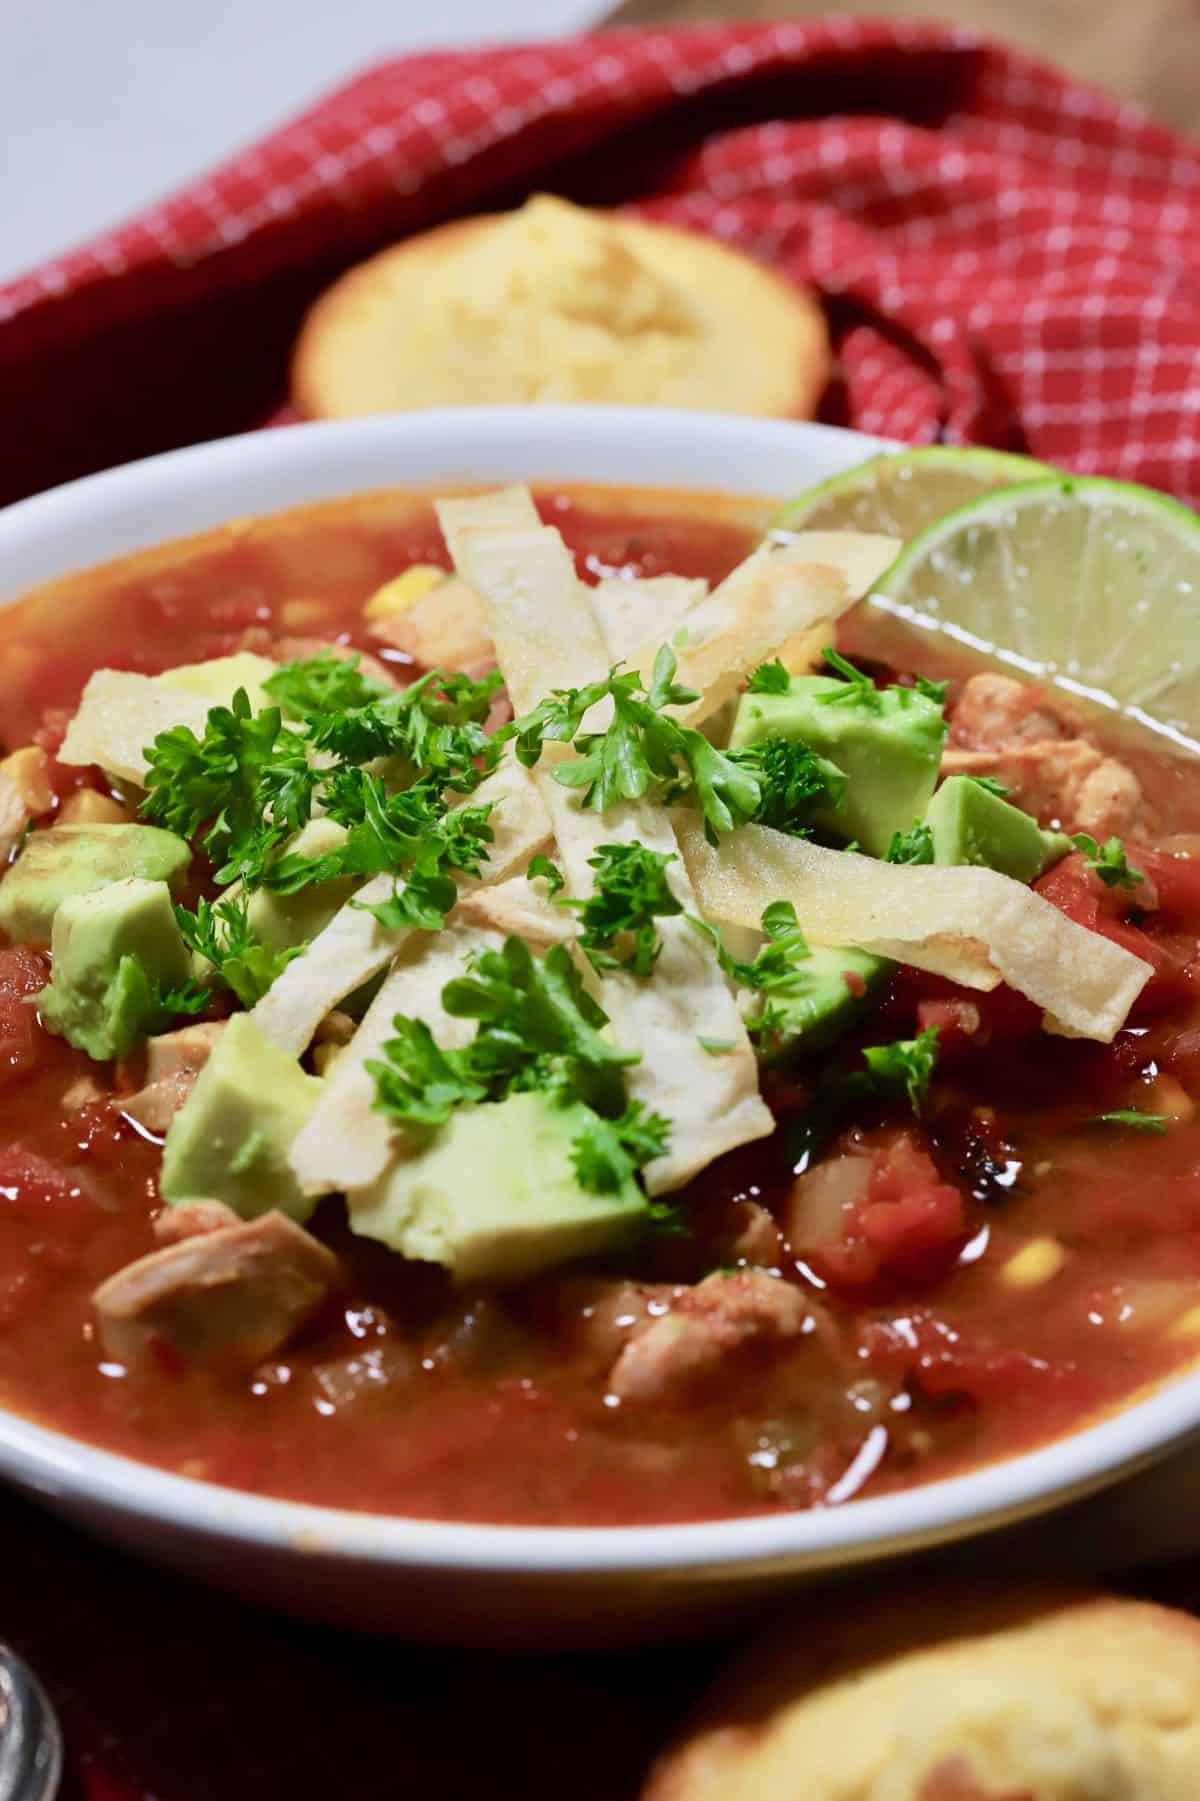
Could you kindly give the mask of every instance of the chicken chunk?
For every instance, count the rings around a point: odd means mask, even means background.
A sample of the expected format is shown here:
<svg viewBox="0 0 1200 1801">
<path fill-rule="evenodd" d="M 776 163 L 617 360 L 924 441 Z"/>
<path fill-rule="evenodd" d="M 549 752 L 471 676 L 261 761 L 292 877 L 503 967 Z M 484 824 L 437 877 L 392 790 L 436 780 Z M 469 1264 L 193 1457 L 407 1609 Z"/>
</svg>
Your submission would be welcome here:
<svg viewBox="0 0 1200 1801">
<path fill-rule="evenodd" d="M 93 1297 L 101 1341 L 108 1356 L 130 1368 L 157 1361 L 200 1364 L 231 1371 L 248 1369 L 278 1350 L 318 1313 L 338 1275 L 338 1261 L 326 1247 L 280 1212 L 270 1212 L 253 1221 L 198 1231 L 139 1259 L 101 1283 Z"/>
<path fill-rule="evenodd" d="M 1119 760 L 1106 754 L 1083 734 L 1079 721 L 1069 711 L 1050 708 L 1040 688 L 1000 674 L 984 673 L 969 679 L 952 716 L 947 750 L 942 758 L 942 774 L 986 774 L 995 776 L 1009 789 L 1012 800 L 1046 824 L 1057 824 L 1087 831 L 1100 838 L 1144 828 L 1142 789 L 1135 775 Z"/>
<path fill-rule="evenodd" d="M 465 670 L 474 665 L 495 666 L 495 655 L 482 603 L 476 591 L 460 578 L 451 576 L 395 613 L 371 622 L 375 635 L 413 658 L 418 664 L 449 670 Z"/>
<path fill-rule="evenodd" d="M 139 1091 L 119 1101 L 120 1110 L 146 1131 L 160 1136 L 166 1133 L 176 1112 L 182 1107 L 224 1029 L 222 1021 L 193 1025 L 150 1039 L 147 1046 L 146 1082 Z"/>
<path fill-rule="evenodd" d="M 624 1401 L 647 1404 L 672 1404 L 703 1390 L 737 1358 L 739 1364 L 755 1354 L 769 1353 L 814 1328 L 814 1312 L 800 1291 L 778 1277 L 756 1270 L 712 1274 L 694 1288 L 677 1289 L 668 1310 L 635 1326 L 610 1371 L 608 1390 Z"/>
<path fill-rule="evenodd" d="M 190 1238 L 241 1224 L 238 1214 L 224 1203 L 213 1199 L 196 1199 L 187 1202 L 165 1206 L 153 1223 L 154 1236 L 160 1246 L 178 1243 Z"/>
</svg>

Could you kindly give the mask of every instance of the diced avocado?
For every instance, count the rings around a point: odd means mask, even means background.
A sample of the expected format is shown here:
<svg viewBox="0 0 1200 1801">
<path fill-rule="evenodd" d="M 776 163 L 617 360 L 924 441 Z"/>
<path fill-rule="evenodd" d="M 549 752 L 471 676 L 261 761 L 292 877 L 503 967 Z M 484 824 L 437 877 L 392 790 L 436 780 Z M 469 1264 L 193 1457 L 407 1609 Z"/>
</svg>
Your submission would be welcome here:
<svg viewBox="0 0 1200 1801">
<path fill-rule="evenodd" d="M 125 1056 L 145 1033 L 149 1019 L 159 1010 L 159 995 L 186 982 L 191 974 L 190 958 L 175 920 L 169 888 L 165 882 L 131 878 L 64 900 L 55 914 L 51 941 L 52 981 L 36 998 L 44 1025 L 98 1060 Z"/>
<path fill-rule="evenodd" d="M 256 712 L 272 704 L 263 686 L 265 680 L 277 673 L 279 665 L 269 659 L 250 652 L 240 652 L 198 663 L 178 666 L 163 672 L 156 678 L 160 683 L 198 696 L 211 702 L 212 706 L 229 705 L 238 689 L 245 688 L 252 710 Z"/>
<path fill-rule="evenodd" d="M 913 689 L 894 686 L 876 691 L 830 677 L 798 676 L 780 693 L 748 692 L 742 696 L 730 738 L 730 749 L 742 749 L 774 735 L 801 742 L 836 765 L 846 778 L 846 791 L 839 804 L 815 812 L 813 818 L 818 827 L 858 844 L 869 854 L 884 856 L 896 831 L 904 831 L 923 814 L 935 788 L 946 729 L 940 704 Z"/>
<path fill-rule="evenodd" d="M 18 860 L 0 882 L 0 930 L 13 942 L 49 941 L 56 910 L 69 897 L 90 893 L 129 876 L 176 884 L 190 864 L 191 853 L 184 839 L 160 828 L 134 824 L 81 824 L 53 826 L 31 833 Z"/>
<path fill-rule="evenodd" d="M 579 1186 L 571 1158 L 571 1144 L 591 1116 L 579 1103 L 561 1106 L 540 1092 L 517 1092 L 503 1101 L 462 1108 L 419 1149 L 395 1163 L 375 1185 L 347 1196 L 349 1222 L 354 1232 L 378 1239 L 408 1258 L 446 1265 L 460 1282 L 508 1282 L 524 1279 L 551 1265 L 603 1252 L 623 1242 L 647 1213 L 648 1203 L 638 1183 L 630 1177 L 615 1193 L 592 1193 Z"/>
<path fill-rule="evenodd" d="M 1073 847 L 1066 834 L 1041 829 L 1033 818 L 970 777 L 960 775 L 946 778 L 926 809 L 925 820 L 932 833 L 935 863 L 942 865 L 979 865 L 993 869 L 1022 882 L 1031 882 Z"/>
<path fill-rule="evenodd" d="M 349 876 L 311 884 L 293 894 L 279 893 L 264 887 L 256 890 L 248 901 L 248 921 L 260 940 L 271 949 L 281 951 L 310 942 L 329 922 L 354 891 L 361 878 Z M 328 818 L 318 818 L 310 821 L 287 845 L 285 854 L 316 857 L 340 848 L 348 836 L 347 829 Z"/>
<path fill-rule="evenodd" d="M 756 1041 L 760 1055 L 769 1061 L 823 1049 L 847 1030 L 880 1000 L 895 964 L 890 960 L 853 947 L 810 946 L 810 956 L 798 965 L 797 993 L 775 991 L 767 996 L 771 1029 L 758 1034 Z"/>
<path fill-rule="evenodd" d="M 247 1013 L 232 1016 L 184 1104 L 171 1123 L 165 1143 L 159 1188 L 165 1202 L 178 1204 L 201 1196 L 222 1201 L 247 1221 L 275 1208 L 301 1223 L 311 1215 L 317 1200 L 303 1193 L 288 1163 L 290 1147 L 322 1092 L 322 1081 L 307 1074 L 293 1057 L 269 1040 Z"/>
</svg>

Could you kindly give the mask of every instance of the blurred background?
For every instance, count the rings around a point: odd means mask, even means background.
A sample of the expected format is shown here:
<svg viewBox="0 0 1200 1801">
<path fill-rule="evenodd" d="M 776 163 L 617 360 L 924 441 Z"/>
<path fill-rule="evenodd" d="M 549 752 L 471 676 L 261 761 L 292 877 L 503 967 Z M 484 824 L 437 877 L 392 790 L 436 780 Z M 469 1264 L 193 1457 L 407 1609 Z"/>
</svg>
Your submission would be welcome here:
<svg viewBox="0 0 1200 1801">
<path fill-rule="evenodd" d="M 0 78 L 0 282 L 157 198 L 237 149 L 377 58 L 409 50 L 561 34 L 598 25 L 678 24 L 828 13 L 931 17 L 977 26 L 1142 104 L 1159 120 L 1193 132 L 1200 126 L 1200 0 L 869 0 L 831 5 L 819 0 L 626 0 L 614 9 L 594 0 L 440 0 L 433 6 L 403 0 L 340 0 L 333 6 L 297 6 L 293 0 L 208 0 L 202 8 L 172 0 L 106 0 L 99 6 L 72 0 L 4 0 L 5 39 Z"/>
</svg>

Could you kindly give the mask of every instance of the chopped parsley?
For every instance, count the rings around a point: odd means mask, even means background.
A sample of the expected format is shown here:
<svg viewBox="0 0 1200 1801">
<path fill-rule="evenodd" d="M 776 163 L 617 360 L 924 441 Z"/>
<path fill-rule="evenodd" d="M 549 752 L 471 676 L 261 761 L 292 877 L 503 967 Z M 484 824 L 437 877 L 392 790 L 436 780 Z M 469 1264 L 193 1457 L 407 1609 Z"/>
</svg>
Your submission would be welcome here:
<svg viewBox="0 0 1200 1801">
<path fill-rule="evenodd" d="M 601 814 L 620 802 L 639 800 L 653 789 L 658 798 L 671 802 L 687 792 L 697 801 L 710 841 L 753 818 L 762 797 L 758 776 L 709 743 L 702 733 L 667 716 L 663 708 L 691 703 L 698 694 L 675 683 L 676 659 L 670 647 L 664 644 L 657 654 L 650 686 L 646 689 L 638 673 L 614 667 L 605 678 L 578 689 L 555 690 L 534 708 L 496 736 L 515 740 L 517 756 L 527 768 L 536 765 L 546 742 L 571 743 L 579 755 L 556 763 L 551 774 L 562 785 L 583 790 L 583 805 Z M 612 701 L 613 720 L 604 732 L 582 732 L 585 715 L 603 699 Z"/>
<path fill-rule="evenodd" d="M 761 915 L 761 928 L 767 940 L 752 962 L 743 961 L 732 954 L 725 945 L 719 928 L 695 915 L 688 915 L 689 923 L 713 942 L 719 964 L 725 974 L 740 985 L 761 992 L 778 991 L 807 984 L 807 973 L 800 967 L 810 956 L 809 947 L 799 926 L 793 903 L 781 899 L 768 905 Z"/>
<path fill-rule="evenodd" d="M 753 773 L 760 783 L 760 799 L 751 817 L 754 822 L 797 836 L 808 836 L 812 814 L 819 808 L 838 809 L 843 799 L 847 780 L 837 766 L 802 743 L 773 734 L 745 748 L 728 754 L 731 761 Z"/>
<path fill-rule="evenodd" d="M 359 655 L 343 658 L 330 649 L 323 649 L 312 657 L 287 662 L 261 685 L 288 719 L 308 722 L 330 715 L 365 707 L 393 691 L 387 685 L 359 672 Z"/>
<path fill-rule="evenodd" d="M 913 1114 L 920 1115 L 927 1096 L 930 1083 L 939 1056 L 939 1028 L 931 1027 L 912 1040 L 897 1040 L 890 1044 L 865 1048 L 863 1055 L 872 1081 L 880 1092 L 906 1092 Z"/>
<path fill-rule="evenodd" d="M 114 1014 L 119 1016 L 123 1035 L 127 1035 L 131 1045 L 141 1038 L 167 1031 L 179 1016 L 202 1013 L 209 1001 L 209 991 L 202 985 L 190 979 L 172 988 L 164 988 L 160 979 L 150 974 L 140 957 L 131 952 L 120 958 L 116 973 L 114 994 L 109 998 Z"/>
<path fill-rule="evenodd" d="M 884 860 L 892 864 L 927 865 L 935 862 L 932 829 L 923 820 L 914 820 L 909 829 L 902 833 L 898 831 L 894 833 Z"/>
<path fill-rule="evenodd" d="M 299 948 L 277 951 L 262 943 L 249 921 L 249 900 L 244 896 L 228 896 L 213 903 L 201 898 L 194 912 L 178 904 L 174 914 L 185 942 L 192 952 L 209 962 L 218 977 L 247 1009 L 253 1007 L 272 985 L 285 966 L 300 953 Z"/>
<path fill-rule="evenodd" d="M 1135 887 L 1145 882 L 1144 872 L 1129 864 L 1123 843 L 1117 836 L 1111 836 L 1103 846 L 1098 846 L 1096 839 L 1086 832 L 1072 834 L 1071 843 L 1085 855 L 1087 868 L 1095 873 L 1106 887 Z"/>
<path fill-rule="evenodd" d="M 360 764 L 382 759 L 399 759 L 451 789 L 469 794 L 498 760 L 501 746 L 499 738 L 486 732 L 483 724 L 503 677 L 495 670 L 477 682 L 462 674 L 449 674 L 434 670 L 399 691 L 389 691 L 353 709 L 329 713 L 312 723 L 312 743 L 316 749 L 331 752 L 345 762 Z"/>
<path fill-rule="evenodd" d="M 666 876 L 667 865 L 678 860 L 673 853 L 656 852 L 638 842 L 600 845 L 588 865 L 596 871 L 593 892 L 587 899 L 565 902 L 579 913 L 579 943 L 598 973 L 622 966 L 643 979 L 651 975 L 663 943 L 654 925 L 655 918 L 679 915 L 683 907 L 672 892 Z M 631 944 L 625 955 L 617 955 L 612 947 L 619 940 Z"/>
<path fill-rule="evenodd" d="M 501 949 L 480 951 L 468 959 L 465 972 L 445 985 L 441 1004 L 452 1017 L 477 1019 L 475 1038 L 461 1048 L 441 1049 L 424 1021 L 397 1014 L 381 1057 L 366 1063 L 376 1085 L 375 1107 L 405 1125 L 439 1127 L 459 1106 L 501 1100 L 516 1092 L 538 1090 L 563 1103 L 581 1102 L 592 1114 L 572 1144 L 572 1159 L 580 1184 L 593 1192 L 611 1192 L 666 1148 L 670 1122 L 627 1099 L 623 1070 L 639 1060 L 637 1053 L 621 1051 L 604 1033 L 608 1017 L 584 989 L 578 970 L 563 945 L 552 946 L 540 960 L 519 937 L 509 935 Z"/>
<path fill-rule="evenodd" d="M 832 647 L 826 646 L 822 652 L 824 660 L 843 680 L 843 686 L 816 696 L 820 704 L 842 704 L 849 702 L 863 706 L 873 711 L 879 711 L 882 703 L 880 692 L 871 677 L 842 656 Z"/>
<path fill-rule="evenodd" d="M 1087 1123 L 1119 1126 L 1142 1133 L 1164 1135 L 1168 1132 L 1170 1116 L 1151 1113 L 1135 1106 L 1106 1112 L 1092 1117 Z"/>
<path fill-rule="evenodd" d="M 770 662 L 761 665 L 752 672 L 747 683 L 747 692 L 759 694 L 783 694 L 789 691 L 791 678 L 782 661 L 777 658 Z"/>
<path fill-rule="evenodd" d="M 735 1048 L 737 1041 L 733 1039 L 719 1038 L 702 1035 L 697 1035 L 697 1042 L 706 1053 L 714 1056 L 723 1054 Z"/>
<path fill-rule="evenodd" d="M 1008 786 L 995 777 L 984 775 L 968 775 L 966 779 L 997 798 L 1006 799 L 1010 791 Z"/>
<path fill-rule="evenodd" d="M 561 892 L 565 885 L 565 879 L 560 870 L 545 853 L 538 853 L 530 861 L 527 872 L 528 879 L 545 879 L 547 886 L 548 897 L 553 899 Z"/>
<path fill-rule="evenodd" d="M 949 681 L 933 681 L 917 673 L 913 681 L 913 687 L 916 693 L 940 706 L 944 705 L 949 686 Z"/>
</svg>

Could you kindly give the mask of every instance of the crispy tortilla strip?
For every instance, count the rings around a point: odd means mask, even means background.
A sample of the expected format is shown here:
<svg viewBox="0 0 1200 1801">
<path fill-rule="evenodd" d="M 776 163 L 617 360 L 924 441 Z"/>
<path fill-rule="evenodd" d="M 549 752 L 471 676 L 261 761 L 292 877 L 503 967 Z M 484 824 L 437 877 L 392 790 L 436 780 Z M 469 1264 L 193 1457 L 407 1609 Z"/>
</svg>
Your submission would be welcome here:
<svg viewBox="0 0 1200 1801">
<path fill-rule="evenodd" d="M 355 1190 L 369 1185 L 381 1175 L 402 1141 L 402 1128 L 374 1109 L 375 1083 L 365 1063 L 379 1056 L 384 1043 L 392 1034 L 394 1017 L 400 1013 L 423 1019 L 442 1048 L 459 1048 L 473 1038 L 478 1022 L 447 1015 L 440 1004 L 443 986 L 461 971 L 470 953 L 502 944 L 501 934 L 469 923 L 450 923 L 439 934 L 409 933 L 386 980 L 368 1010 L 349 1047 L 335 1063 L 318 1102 L 292 1146 L 289 1159 L 293 1172 L 307 1194 Z"/>
<path fill-rule="evenodd" d="M 897 558 L 904 546 L 903 540 L 879 533 L 847 531 L 810 531 L 792 532 L 785 529 L 774 529 L 768 535 L 768 542 L 794 550 L 807 562 L 831 568 L 838 572 L 855 600 L 864 597 Z"/>
<path fill-rule="evenodd" d="M 640 1052 L 642 1060 L 629 1073 L 630 1094 L 673 1122 L 669 1151 L 643 1172 L 649 1192 L 658 1193 L 680 1186 L 722 1152 L 770 1132 L 774 1121 L 759 1097 L 756 1061 L 733 996 L 717 965 L 683 917 L 659 921 L 663 948 L 653 976 L 645 981 L 617 970 L 599 981 L 600 997 L 619 1043 Z M 550 688 L 582 685 L 604 675 L 609 657 L 563 541 L 555 530 L 495 530 L 463 524 L 456 545 L 460 571 L 483 597 L 499 659 L 518 712 L 530 709 Z M 561 787 L 549 775 L 553 757 L 546 755 L 537 774 L 570 893 L 586 898 L 595 882 L 588 860 L 602 843 L 639 841 L 651 849 L 674 854 L 676 846 L 668 814 L 646 803 L 628 804 L 600 816 L 583 808 L 578 793 Z M 682 864 L 674 862 L 667 875 L 684 910 L 694 910 L 695 901 Z M 733 1048 L 715 1057 L 701 1048 L 700 1035 L 730 1039 Z M 567 755 L 565 745 L 548 748 Z"/>
<path fill-rule="evenodd" d="M 517 875 L 503 881 L 473 888 L 463 894 L 452 916 L 454 921 L 489 928 L 502 935 L 516 934 L 539 953 L 553 944 L 570 942 L 576 935 L 572 912 L 554 904 L 547 896 L 544 882 Z"/>
<path fill-rule="evenodd" d="M 490 528 L 515 530 L 537 528 L 541 522 L 530 491 L 527 486 L 519 485 L 475 495 L 435 500 L 435 512 L 451 557 L 457 568 L 459 564 L 460 533 L 466 529 Z"/>
<path fill-rule="evenodd" d="M 709 595 L 708 583 L 701 578 L 666 575 L 638 579 L 606 578 L 586 591 L 611 661 L 636 661 L 651 642 L 657 646 L 668 641 L 689 612 Z"/>
<path fill-rule="evenodd" d="M 256 1023 L 273 1042 L 297 1056 L 304 1051 L 321 1021 L 347 995 L 382 969 L 401 948 L 411 932 L 385 929 L 366 908 L 388 898 L 396 880 L 389 873 L 373 877 L 338 913 L 298 958 L 289 963 L 253 1011 Z M 494 803 L 490 819 L 494 835 L 484 867 L 484 881 L 501 881 L 521 869 L 546 838 L 549 830 L 544 804 L 532 776 L 508 754 L 497 768 L 462 804 Z"/>
<path fill-rule="evenodd" d="M 187 726 L 198 736 L 202 735 L 213 700 L 138 674 L 101 668 L 90 677 L 56 760 L 72 766 L 98 764 L 107 774 L 141 786 L 148 770 L 145 750 L 158 734 L 177 726 Z"/>
<path fill-rule="evenodd" d="M 28 811 L 22 791 L 6 772 L 0 770 L 0 876 L 23 838 L 28 818 Z"/>
<path fill-rule="evenodd" d="M 749 672 L 787 646 L 794 662 L 800 646 L 828 641 L 834 621 L 852 604 L 861 590 L 849 585 L 847 569 L 857 582 L 869 571 L 872 580 L 893 561 L 899 545 L 891 538 L 873 538 L 862 548 L 859 534 L 800 534 L 793 544 L 763 543 L 704 600 L 690 610 L 669 638 L 677 659 L 677 681 L 700 692 L 700 700 L 676 711 L 682 722 L 697 726 L 710 717 L 741 688 Z M 648 682 L 663 636 L 646 640 L 630 659 Z M 837 538 L 850 540 L 838 563 L 817 562 L 808 548 L 814 538 L 831 558 Z"/>
<path fill-rule="evenodd" d="M 790 898 L 806 934 L 817 944 L 852 944 L 949 977 L 967 986 L 986 990 L 1003 981 L 1044 1009 L 1046 1030 L 1110 1043 L 1152 972 L 1149 965 L 1109 940 L 1071 921 L 1049 902 L 1008 877 L 984 868 L 892 865 L 849 852 L 832 851 L 761 826 L 747 826 L 727 836 L 717 848 L 708 844 L 698 817 L 680 811 L 676 819 L 677 838 L 703 912 L 711 919 L 756 927 L 768 902 Z"/>
</svg>

